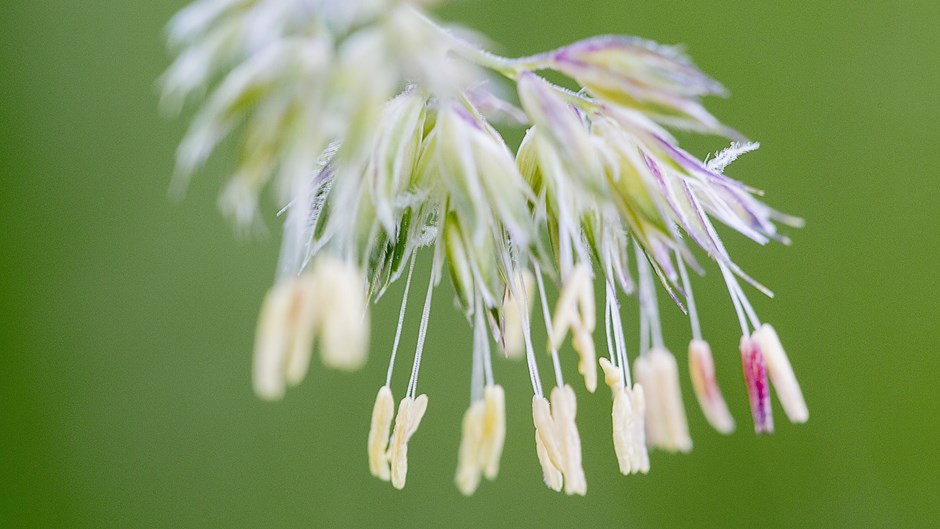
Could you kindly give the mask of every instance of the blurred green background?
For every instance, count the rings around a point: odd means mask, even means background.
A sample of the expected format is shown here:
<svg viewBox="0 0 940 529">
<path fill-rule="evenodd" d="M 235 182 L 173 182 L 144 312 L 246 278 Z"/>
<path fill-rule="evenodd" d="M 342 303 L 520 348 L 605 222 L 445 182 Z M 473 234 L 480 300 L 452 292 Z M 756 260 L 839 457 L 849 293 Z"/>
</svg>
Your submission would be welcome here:
<svg viewBox="0 0 940 529">
<path fill-rule="evenodd" d="M 483 30 L 509 54 L 528 54 L 601 32 L 635 34 L 667 43 L 685 43 L 698 64 L 732 90 L 733 98 L 707 102 L 716 115 L 764 145 L 728 172 L 767 190 L 769 203 L 808 219 L 792 247 L 759 248 L 738 239 L 728 240 L 742 265 L 778 293 L 774 301 L 753 297 L 762 316 L 777 327 L 800 378 L 813 415 L 808 425 L 791 426 L 777 407 L 778 434 L 755 439 L 740 378 L 735 319 L 714 272 L 697 293 L 724 389 L 740 428 L 727 439 L 708 429 L 683 378 L 695 450 L 685 457 L 654 453 L 649 476 L 619 476 L 609 435 L 609 394 L 604 388 L 589 396 L 576 384 L 589 494 L 585 499 L 559 496 L 544 488 L 534 451 L 525 368 L 502 361 L 495 367 L 508 392 L 509 434 L 500 477 L 466 500 L 452 486 L 460 421 L 468 391 L 470 333 L 445 294 L 436 298 L 421 386 L 431 396 L 429 413 L 412 443 L 408 486 L 402 493 L 368 476 L 364 448 L 373 396 L 383 377 L 397 309 L 396 294 L 374 310 L 373 359 L 365 371 L 350 375 L 314 367 L 306 382 L 279 404 L 262 403 L 250 392 L 250 353 L 258 304 L 273 275 L 278 236 L 240 242 L 214 208 L 228 161 L 218 160 L 199 176 L 182 204 L 166 198 L 174 151 L 186 122 L 163 119 L 157 111 L 155 80 L 168 63 L 161 28 L 183 1 L 131 2 L 7 2 L 0 27 L 0 527 L 631 527 L 925 527 L 940 523 L 938 280 L 940 191 L 940 4 L 934 1 L 846 2 L 466 0 L 439 11 L 441 16 Z M 667 343 L 682 357 L 688 333 L 676 309 L 666 306 Z M 700 155 L 723 146 L 715 139 L 694 139 L 685 145 Z M 414 343 L 417 310 L 409 316 L 405 347 Z"/>
</svg>

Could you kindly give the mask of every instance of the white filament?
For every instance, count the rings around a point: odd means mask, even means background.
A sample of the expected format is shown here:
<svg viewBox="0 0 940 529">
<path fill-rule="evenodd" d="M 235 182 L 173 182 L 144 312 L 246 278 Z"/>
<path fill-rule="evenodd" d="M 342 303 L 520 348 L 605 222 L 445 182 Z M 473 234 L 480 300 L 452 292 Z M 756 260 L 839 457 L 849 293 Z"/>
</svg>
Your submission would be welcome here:
<svg viewBox="0 0 940 529">
<path fill-rule="evenodd" d="M 414 268 L 416 259 L 413 255 L 409 268 L 402 300 L 394 342 L 387 372 L 386 382 L 385 386 L 390 386 L 395 361 L 402 331 L 404 318 L 406 311 L 407 303 L 411 285 L 412 275 Z"/>
<path fill-rule="evenodd" d="M 737 315 L 742 332 L 743 337 L 749 336 L 750 332 L 747 324 L 747 320 L 745 316 L 736 290 L 733 286 L 734 280 L 724 264 L 719 262 L 719 267 L 723 275 Z"/>
<path fill-rule="evenodd" d="M 702 340 L 700 324 L 688 274 L 683 260 L 681 256 L 677 255 L 677 259 L 679 270 L 686 296 L 688 313 L 691 324 L 692 334 L 693 338 L 697 340 Z"/>
<path fill-rule="evenodd" d="M 418 340 L 410 379 L 407 394 L 408 397 L 416 398 L 416 390 L 417 380 L 425 342 L 428 324 L 433 291 L 435 282 L 435 270 L 431 269 L 429 283 L 419 328 Z"/>
<path fill-rule="evenodd" d="M 531 330 L 528 311 L 526 309 L 528 306 L 528 294 L 523 283 L 520 288 L 521 292 L 521 296 L 516 292 L 511 292 L 518 306 L 518 310 L 522 316 L 522 320 L 525 340 L 527 365 L 531 382 L 535 395 L 540 398 L 543 398 L 543 393 L 531 339 Z M 513 291 L 515 288 L 510 281 L 510 287 Z"/>
<path fill-rule="evenodd" d="M 540 268 L 537 264 L 533 264 L 534 268 L 539 292 L 540 302 L 542 309 L 546 330 L 548 336 L 553 336 L 553 329 L 544 285 Z M 557 386 L 563 386 L 564 384 L 560 363 L 557 350 L 549 339 L 549 345 L 551 353 L 555 377 Z"/>
</svg>

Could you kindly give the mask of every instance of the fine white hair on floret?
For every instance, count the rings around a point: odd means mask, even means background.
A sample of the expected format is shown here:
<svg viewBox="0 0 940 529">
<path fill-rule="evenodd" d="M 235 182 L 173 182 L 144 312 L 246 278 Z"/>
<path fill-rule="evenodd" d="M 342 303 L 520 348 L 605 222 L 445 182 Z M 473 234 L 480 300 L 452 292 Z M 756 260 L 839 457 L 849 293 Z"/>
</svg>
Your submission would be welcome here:
<svg viewBox="0 0 940 529">
<path fill-rule="evenodd" d="M 757 150 L 761 145 L 757 142 L 733 142 L 730 146 L 717 153 L 713 159 L 707 161 L 706 165 L 709 170 L 718 173 L 722 173 L 726 167 L 736 160 L 740 155 Z"/>
</svg>

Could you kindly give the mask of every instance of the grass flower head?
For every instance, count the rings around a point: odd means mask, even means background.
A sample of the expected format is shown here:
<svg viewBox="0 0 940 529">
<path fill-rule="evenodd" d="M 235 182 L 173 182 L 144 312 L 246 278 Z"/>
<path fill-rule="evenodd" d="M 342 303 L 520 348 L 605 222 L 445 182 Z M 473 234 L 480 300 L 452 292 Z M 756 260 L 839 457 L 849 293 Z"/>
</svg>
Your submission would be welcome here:
<svg viewBox="0 0 940 529">
<path fill-rule="evenodd" d="M 769 379 L 792 422 L 805 422 L 809 414 L 789 361 L 773 328 L 759 321 L 740 282 L 768 291 L 736 265 L 715 229 L 718 223 L 760 244 L 789 241 L 777 228 L 800 223 L 762 203 L 756 190 L 724 173 L 737 157 L 758 148 L 704 109 L 702 97 L 727 95 L 724 88 L 694 66 L 681 50 L 634 38 L 605 36 L 583 40 L 549 52 L 515 59 L 495 56 L 426 15 L 427 0 L 197 0 L 171 20 L 168 39 L 176 58 L 162 78 L 163 105 L 171 111 L 198 100 L 194 117 L 177 153 L 177 184 L 182 187 L 224 141 L 238 148 L 237 165 L 220 198 L 221 208 L 242 229 L 258 227 L 261 192 L 270 187 L 283 217 L 283 239 L 276 279 L 262 305 L 256 338 L 253 379 L 258 396 L 274 401 L 305 378 L 314 348 L 325 365 L 341 369 L 359 369 L 368 359 L 369 306 L 382 298 L 391 284 L 404 280 L 397 330 L 372 414 L 367 450 L 370 473 L 400 489 L 406 484 L 409 444 L 426 412 L 429 397 L 417 390 L 432 298 L 446 274 L 472 333 L 470 402 L 463 419 L 455 482 L 465 495 L 498 474 L 506 429 L 506 394 L 497 381 L 497 355 L 524 361 L 531 383 L 535 451 L 548 487 L 580 496 L 587 491 L 577 419 L 576 387 L 558 359 L 572 348 L 586 390 L 596 391 L 599 364 L 612 396 L 613 453 L 623 474 L 647 473 L 650 449 L 686 452 L 692 448 L 675 357 L 666 349 L 657 305 L 660 289 L 691 319 L 689 360 L 695 394 L 708 421 L 721 433 L 731 433 L 735 423 L 718 388 L 710 346 L 703 340 L 687 268 L 703 274 L 702 254 L 725 282 L 742 331 L 741 353 L 745 384 L 758 434 L 772 431 Z M 416 261 L 430 262 L 409 383 L 403 388 L 391 387 Z M 706 162 L 680 148 L 674 129 L 728 137 L 732 145 Z M 640 308 L 639 333 L 631 365 L 620 305 L 634 297 Z M 519 149 L 511 149 L 496 126 L 526 126 Z M 563 75 L 580 87 L 574 92 L 546 79 L 545 70 Z M 594 332 L 603 326 L 607 349 L 598 363 Z M 515 95 L 497 90 L 497 77 L 515 85 Z M 534 343 L 535 326 L 545 327 L 546 343 Z M 598 312 L 597 292 L 604 294 L 604 313 Z"/>
</svg>

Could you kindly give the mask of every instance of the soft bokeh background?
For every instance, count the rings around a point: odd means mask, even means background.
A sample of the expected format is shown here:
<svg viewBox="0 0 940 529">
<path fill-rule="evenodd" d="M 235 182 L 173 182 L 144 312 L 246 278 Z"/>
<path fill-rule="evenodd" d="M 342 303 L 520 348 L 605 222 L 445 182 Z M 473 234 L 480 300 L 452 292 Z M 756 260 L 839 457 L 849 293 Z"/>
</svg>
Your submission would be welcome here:
<svg viewBox="0 0 940 529">
<path fill-rule="evenodd" d="M 741 389 L 733 314 L 714 273 L 698 293 L 723 384 L 740 429 L 728 439 L 708 430 L 684 382 L 695 449 L 686 456 L 653 455 L 653 471 L 647 477 L 619 477 L 609 438 L 609 394 L 579 392 L 579 417 L 590 489 L 587 498 L 566 498 L 543 488 L 534 452 L 525 369 L 502 361 L 495 366 L 509 393 L 509 434 L 500 477 L 465 500 L 451 484 L 468 379 L 469 333 L 445 294 L 436 298 L 421 386 L 431 395 L 430 410 L 412 444 L 408 488 L 401 493 L 368 476 L 364 448 L 373 396 L 382 378 L 397 307 L 394 296 L 374 312 L 373 360 L 364 372 L 349 375 L 314 367 L 307 381 L 277 405 L 255 399 L 249 385 L 250 352 L 258 303 L 273 274 L 278 236 L 239 242 L 213 207 L 228 162 L 220 160 L 205 170 L 181 204 L 166 199 L 174 151 L 185 122 L 159 116 L 154 81 L 169 61 L 162 45 L 162 26 L 183 1 L 131 2 L 11 2 L 0 19 L 0 515 L 0 527 L 606 527 L 925 527 L 940 523 L 938 267 L 940 248 L 936 218 L 940 210 L 940 4 L 934 1 L 845 2 L 467 0 L 447 7 L 440 15 L 482 29 L 509 54 L 529 54 L 593 34 L 626 33 L 687 45 L 698 64 L 732 89 L 733 99 L 708 102 L 717 115 L 765 145 L 735 165 L 730 172 L 768 190 L 769 202 L 808 219 L 792 247 L 757 248 L 737 239 L 731 245 L 744 266 L 776 290 L 777 300 L 753 299 L 785 341 L 811 407 L 810 423 L 792 427 L 777 408 L 778 434 L 755 439 Z M 676 311 L 667 306 L 668 342 L 680 354 L 688 334 Z M 722 147 L 715 139 L 687 143 L 699 154 Z M 413 344 L 416 322 L 413 311 L 406 345 Z"/>
</svg>

